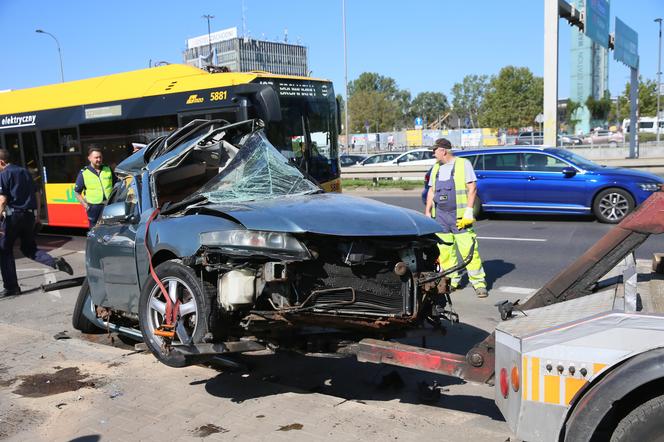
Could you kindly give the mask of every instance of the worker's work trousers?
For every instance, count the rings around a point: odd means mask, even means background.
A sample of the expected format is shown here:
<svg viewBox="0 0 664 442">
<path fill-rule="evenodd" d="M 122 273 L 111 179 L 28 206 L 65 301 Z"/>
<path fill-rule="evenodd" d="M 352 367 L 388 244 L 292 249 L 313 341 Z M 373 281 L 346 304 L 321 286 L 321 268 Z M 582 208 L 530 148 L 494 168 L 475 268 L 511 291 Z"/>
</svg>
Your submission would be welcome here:
<svg viewBox="0 0 664 442">
<path fill-rule="evenodd" d="M 438 244 L 439 252 L 439 262 L 442 272 L 458 265 L 457 252 L 457 247 L 462 259 L 465 260 L 476 237 L 475 233 L 470 227 L 459 233 L 438 233 L 437 236 L 450 245 L 444 244 Z M 486 288 L 485 275 L 476 240 L 471 262 L 466 267 L 470 282 L 474 288 Z M 455 272 L 449 275 L 452 288 L 457 288 L 461 278 L 459 272 Z"/>
<path fill-rule="evenodd" d="M 56 262 L 54 258 L 44 251 L 37 248 L 34 231 L 35 221 L 34 213 L 25 211 L 21 212 L 15 211 L 13 215 L 4 218 L 0 223 L 0 272 L 2 276 L 5 290 L 15 290 L 19 288 L 13 251 L 13 247 L 16 240 L 19 239 L 21 244 L 20 249 L 24 256 L 39 263 L 52 268 L 56 268 Z"/>
</svg>

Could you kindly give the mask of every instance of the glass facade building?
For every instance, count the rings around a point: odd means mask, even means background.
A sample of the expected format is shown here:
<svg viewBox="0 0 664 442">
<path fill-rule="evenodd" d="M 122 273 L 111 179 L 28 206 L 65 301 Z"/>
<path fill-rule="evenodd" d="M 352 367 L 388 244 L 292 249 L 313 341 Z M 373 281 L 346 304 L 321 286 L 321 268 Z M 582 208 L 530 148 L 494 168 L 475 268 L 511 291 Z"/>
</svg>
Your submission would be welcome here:
<svg viewBox="0 0 664 442">
<path fill-rule="evenodd" d="M 608 89 L 608 79 L 609 75 L 608 62 L 608 49 L 595 43 L 576 27 L 571 27 L 570 80 L 570 99 L 583 105 L 576 112 L 576 117 L 579 121 L 576 125 L 574 133 L 588 133 L 593 127 L 590 113 L 585 104 L 588 97 L 592 96 L 597 99 L 602 98 Z M 584 0 L 575 0 L 572 2 L 578 10 L 584 10 Z"/>
</svg>

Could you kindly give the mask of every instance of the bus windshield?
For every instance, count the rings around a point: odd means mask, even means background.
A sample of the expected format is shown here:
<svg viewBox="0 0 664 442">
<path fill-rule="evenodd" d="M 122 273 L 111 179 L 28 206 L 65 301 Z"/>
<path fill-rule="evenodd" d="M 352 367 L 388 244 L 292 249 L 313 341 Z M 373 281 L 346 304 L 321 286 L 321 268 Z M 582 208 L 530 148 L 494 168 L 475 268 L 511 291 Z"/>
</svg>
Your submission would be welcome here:
<svg viewBox="0 0 664 442">
<path fill-rule="evenodd" d="M 336 102 L 331 84 L 307 82 L 279 82 L 271 81 L 270 83 L 278 92 L 280 101 L 282 117 L 280 122 L 273 122 L 268 125 L 266 133 L 272 144 L 279 149 L 284 156 L 320 183 L 324 183 L 334 180 L 339 177 L 338 162 L 337 131 L 337 121 Z"/>
</svg>

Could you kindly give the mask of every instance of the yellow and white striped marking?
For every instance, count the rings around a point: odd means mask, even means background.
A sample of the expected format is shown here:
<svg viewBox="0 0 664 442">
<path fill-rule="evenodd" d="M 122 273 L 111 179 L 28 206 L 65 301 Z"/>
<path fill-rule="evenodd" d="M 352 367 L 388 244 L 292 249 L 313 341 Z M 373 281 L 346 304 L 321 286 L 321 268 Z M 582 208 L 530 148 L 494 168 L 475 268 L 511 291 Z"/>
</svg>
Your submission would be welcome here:
<svg viewBox="0 0 664 442">
<path fill-rule="evenodd" d="M 562 362 L 565 369 L 561 375 L 557 370 L 558 362 L 544 360 L 539 357 L 522 356 L 521 377 L 522 399 L 531 401 L 564 406 L 568 406 L 578 391 L 591 379 L 605 368 L 607 364 L 596 363 Z M 568 370 L 571 364 L 576 368 L 575 375 L 570 375 Z M 584 366 L 588 371 L 585 377 L 580 374 L 580 370 Z M 546 369 L 547 363 L 552 365 L 551 372 Z"/>
</svg>

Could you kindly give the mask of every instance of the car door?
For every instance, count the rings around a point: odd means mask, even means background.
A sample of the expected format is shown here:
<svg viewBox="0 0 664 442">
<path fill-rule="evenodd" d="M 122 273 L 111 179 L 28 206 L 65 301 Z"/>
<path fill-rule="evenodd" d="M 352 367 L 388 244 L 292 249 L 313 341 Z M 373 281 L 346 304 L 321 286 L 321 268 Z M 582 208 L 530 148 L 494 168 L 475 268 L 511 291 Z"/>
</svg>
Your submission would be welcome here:
<svg viewBox="0 0 664 442">
<path fill-rule="evenodd" d="M 132 219 L 103 219 L 103 213 L 100 221 L 89 233 L 86 254 L 88 276 L 93 300 L 95 304 L 114 307 L 121 310 L 132 311 L 131 306 L 137 303 L 140 292 L 138 281 L 137 269 L 135 261 L 137 223 Z M 137 220 L 140 212 L 138 201 L 139 192 L 136 180 L 133 176 L 128 176 L 120 181 L 111 195 L 107 207 L 117 203 L 125 203 L 125 213 L 135 215 Z"/>
<path fill-rule="evenodd" d="M 416 164 L 416 162 L 422 159 L 422 151 L 413 151 L 411 152 L 407 152 L 395 160 L 394 161 L 395 164 L 403 166 L 411 166 Z"/>
<path fill-rule="evenodd" d="M 431 166 L 435 164 L 436 160 L 434 156 L 433 151 L 429 150 L 418 151 L 418 159 L 409 163 L 409 165 L 427 165 Z"/>
<path fill-rule="evenodd" d="M 525 204 L 526 173 L 521 168 L 521 153 L 515 152 L 511 153 L 491 153 L 479 155 L 475 164 L 477 179 L 478 194 L 481 201 L 483 209 L 488 211 L 517 209 Z"/>
<path fill-rule="evenodd" d="M 572 165 L 561 159 L 543 152 L 529 152 L 523 154 L 524 162 L 524 168 L 527 172 L 526 198 L 528 205 L 537 210 L 563 211 L 568 210 L 584 210 L 589 208 L 584 207 L 584 202 L 587 198 L 588 188 L 587 176 Z M 570 170 L 571 167 L 576 173 L 564 173 L 563 169 Z"/>
</svg>

